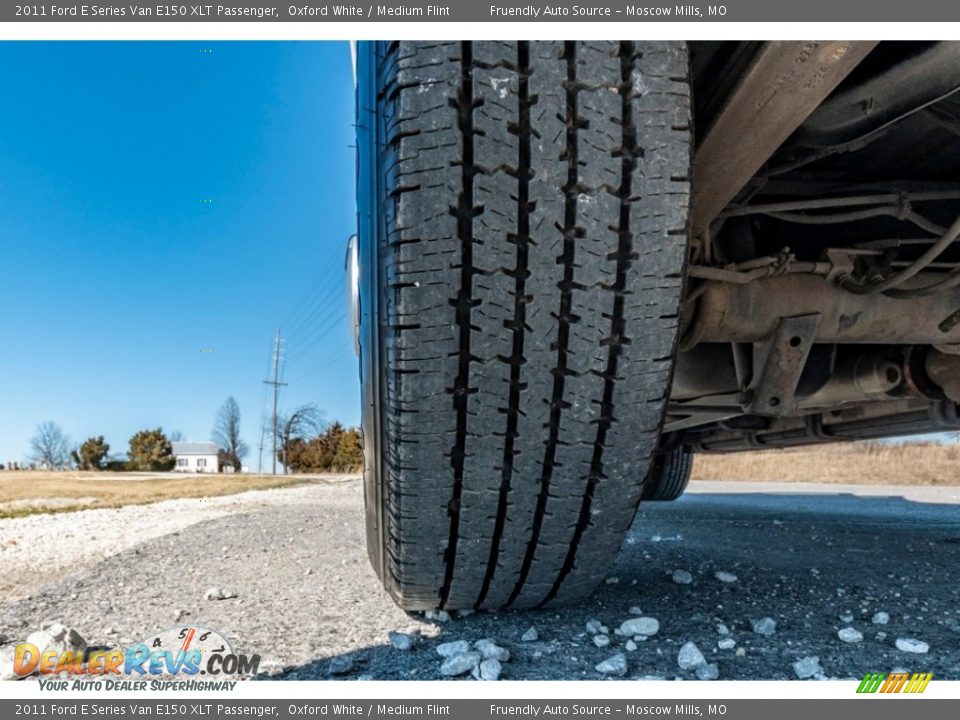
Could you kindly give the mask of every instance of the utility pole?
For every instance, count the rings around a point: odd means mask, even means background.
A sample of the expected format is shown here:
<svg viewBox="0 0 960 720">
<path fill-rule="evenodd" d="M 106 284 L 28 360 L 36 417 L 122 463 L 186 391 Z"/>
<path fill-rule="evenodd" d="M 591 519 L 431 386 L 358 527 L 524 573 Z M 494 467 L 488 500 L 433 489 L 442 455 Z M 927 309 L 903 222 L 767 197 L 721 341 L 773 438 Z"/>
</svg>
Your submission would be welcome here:
<svg viewBox="0 0 960 720">
<path fill-rule="evenodd" d="M 278 398 L 279 388 L 288 384 L 279 381 L 280 347 L 281 347 L 281 331 L 278 329 L 275 340 L 273 359 L 273 379 L 262 381 L 266 384 L 272 386 L 273 390 L 272 417 L 272 474 L 276 475 L 277 451 L 278 413 Z"/>
<path fill-rule="evenodd" d="M 262 456 L 264 445 L 264 436 L 266 428 L 266 418 L 263 412 L 263 408 L 261 406 L 260 431 L 260 435 L 258 447 L 258 468 L 257 473 L 258 475 L 262 474 Z"/>
</svg>

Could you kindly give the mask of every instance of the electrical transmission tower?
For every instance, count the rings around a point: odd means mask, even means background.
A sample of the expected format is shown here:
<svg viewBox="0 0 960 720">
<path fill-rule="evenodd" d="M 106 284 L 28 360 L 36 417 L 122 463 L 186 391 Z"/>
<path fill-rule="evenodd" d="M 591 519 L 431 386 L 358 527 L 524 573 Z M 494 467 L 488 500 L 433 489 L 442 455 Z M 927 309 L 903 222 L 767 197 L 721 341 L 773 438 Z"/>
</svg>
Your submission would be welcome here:
<svg viewBox="0 0 960 720">
<path fill-rule="evenodd" d="M 272 380 L 264 380 L 263 382 L 273 388 L 272 414 L 272 474 L 276 475 L 277 453 L 278 419 L 278 396 L 280 387 L 288 385 L 287 383 L 279 381 L 280 354 L 281 352 L 281 331 L 278 329 L 275 340 L 273 356 L 273 369 Z"/>
</svg>

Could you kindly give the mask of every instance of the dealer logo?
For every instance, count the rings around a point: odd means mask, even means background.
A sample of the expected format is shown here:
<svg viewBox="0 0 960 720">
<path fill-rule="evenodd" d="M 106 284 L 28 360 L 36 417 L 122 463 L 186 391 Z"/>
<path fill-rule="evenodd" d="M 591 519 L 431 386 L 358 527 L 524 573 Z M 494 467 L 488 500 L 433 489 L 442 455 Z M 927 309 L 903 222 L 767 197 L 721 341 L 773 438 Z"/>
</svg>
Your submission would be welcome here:
<svg viewBox="0 0 960 720">
<path fill-rule="evenodd" d="M 14 659 L 14 672 L 21 678 L 38 672 L 42 676 L 125 676 L 129 678 L 169 676 L 254 676 L 259 670 L 260 655 L 236 654 L 223 634 L 198 625 L 165 629 L 124 650 L 103 648 L 61 652 L 54 649 L 42 649 L 30 643 L 16 645 Z"/>
</svg>

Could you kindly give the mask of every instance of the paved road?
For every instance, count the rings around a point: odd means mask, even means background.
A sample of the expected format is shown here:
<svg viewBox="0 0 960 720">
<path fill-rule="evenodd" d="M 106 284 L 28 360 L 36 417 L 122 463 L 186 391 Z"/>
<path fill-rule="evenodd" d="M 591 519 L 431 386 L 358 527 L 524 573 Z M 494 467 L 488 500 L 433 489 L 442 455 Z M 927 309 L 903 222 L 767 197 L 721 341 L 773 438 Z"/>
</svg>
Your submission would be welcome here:
<svg viewBox="0 0 960 720">
<path fill-rule="evenodd" d="M 119 552 L 36 588 L 25 587 L 26 598 L 0 601 L 0 633 L 9 643 L 52 620 L 74 627 L 92 644 L 117 645 L 179 623 L 196 623 L 222 630 L 240 651 L 261 653 L 264 676 L 291 679 L 327 678 L 334 658 L 353 666 L 342 678 L 427 679 L 439 677 L 438 643 L 491 637 L 513 655 L 503 666 L 503 679 L 570 679 L 603 677 L 594 666 L 617 652 L 626 652 L 629 677 L 694 678 L 677 666 L 678 651 L 685 642 L 694 641 L 722 679 L 793 679 L 795 661 L 816 655 L 824 678 L 859 678 L 867 671 L 928 671 L 942 679 L 960 679 L 960 488 L 935 488 L 699 483 L 678 503 L 646 505 L 640 512 L 607 584 L 585 605 L 541 612 L 476 614 L 439 623 L 405 615 L 383 593 L 364 556 L 360 483 L 352 482 L 275 492 L 275 499 L 254 508 L 240 502 L 237 513 L 205 520 Z M 660 623 L 659 632 L 630 651 L 614 632 L 636 606 Z M 411 651 L 390 647 L 388 631 L 418 629 L 424 636 Z M 598 648 L 585 625 L 593 619 L 610 629 L 610 646 Z M 927 642 L 930 651 L 916 655 L 895 648 L 898 637 Z M 755 634 L 752 622 L 768 617 L 777 622 L 773 635 Z M 238 593 L 236 598 L 214 601 L 203 598 L 211 586 Z M 861 632 L 862 642 L 841 642 L 837 632 L 848 626 Z M 720 650 L 719 623 L 726 625 L 736 646 Z M 682 585 L 672 579 L 675 569 L 689 572 L 693 581 Z M 540 639 L 525 643 L 520 636 L 534 626 Z M 716 571 L 736 574 L 736 582 L 720 582 Z M 871 621 L 878 611 L 890 615 L 886 626 Z M 110 526 L 94 541 L 110 543 Z"/>
</svg>

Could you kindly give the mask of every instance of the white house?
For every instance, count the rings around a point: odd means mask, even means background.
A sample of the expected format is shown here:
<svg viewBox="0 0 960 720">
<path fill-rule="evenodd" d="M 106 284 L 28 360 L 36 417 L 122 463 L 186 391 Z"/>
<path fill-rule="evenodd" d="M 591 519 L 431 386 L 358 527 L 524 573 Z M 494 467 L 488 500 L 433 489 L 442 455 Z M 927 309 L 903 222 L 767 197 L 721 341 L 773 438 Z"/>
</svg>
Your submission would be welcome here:
<svg viewBox="0 0 960 720">
<path fill-rule="evenodd" d="M 176 460 L 173 472 L 200 473 L 218 473 L 218 446 L 214 443 L 172 442 L 172 450 Z"/>
</svg>

